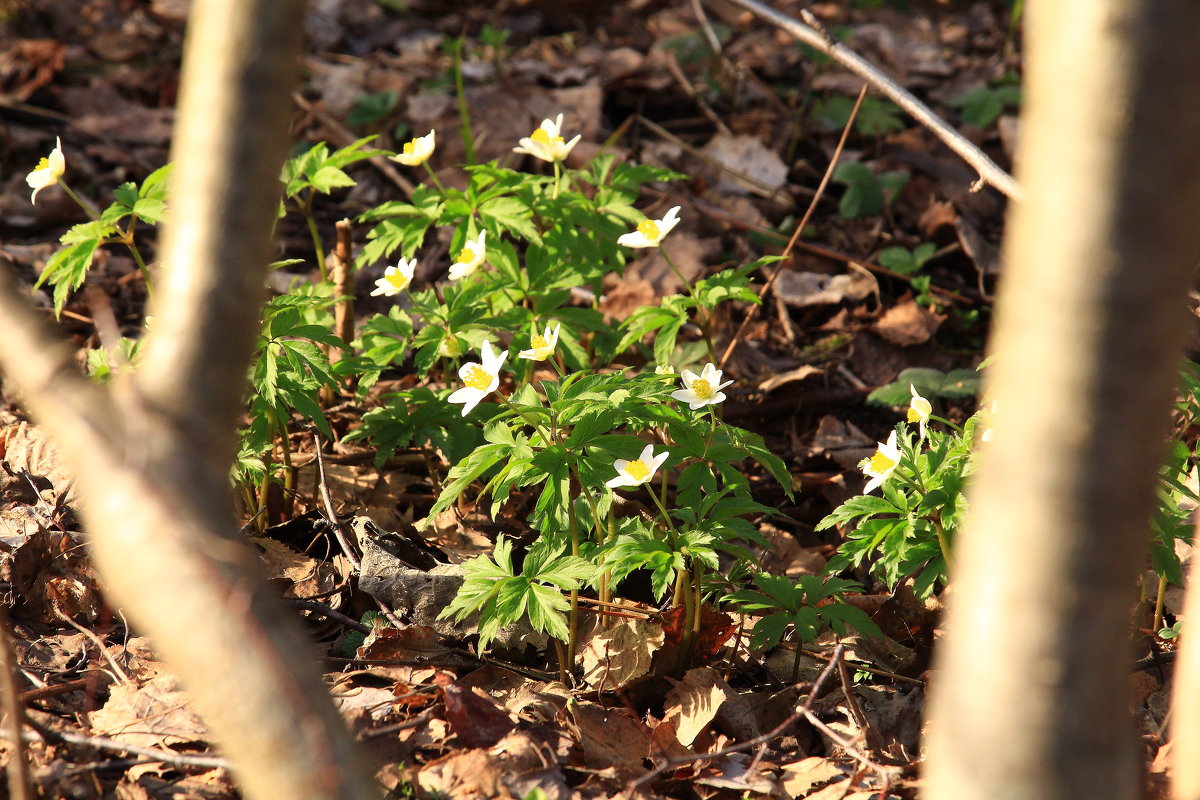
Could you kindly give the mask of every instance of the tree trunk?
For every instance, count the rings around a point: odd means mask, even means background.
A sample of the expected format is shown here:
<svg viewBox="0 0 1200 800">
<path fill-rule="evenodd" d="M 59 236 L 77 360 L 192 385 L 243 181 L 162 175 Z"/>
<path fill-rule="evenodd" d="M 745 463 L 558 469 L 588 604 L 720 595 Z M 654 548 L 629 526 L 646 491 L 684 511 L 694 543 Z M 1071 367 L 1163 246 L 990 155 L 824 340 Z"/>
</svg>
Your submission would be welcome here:
<svg viewBox="0 0 1200 800">
<path fill-rule="evenodd" d="M 76 476 L 94 555 L 111 602 L 127 611 L 184 681 L 217 742 L 234 763 L 248 798 L 324 800 L 377 797 L 379 792 L 324 687 L 313 649 L 295 617 L 258 577 L 255 556 L 236 538 L 228 474 L 258 320 L 280 189 L 278 178 L 287 147 L 287 122 L 304 17 L 301 0 L 195 0 L 187 37 L 178 124 L 172 154 L 175 164 L 155 326 L 141 372 L 121 375 L 108 391 L 94 385 L 75 370 L 65 346 L 51 340 L 13 290 L 0 291 L 0 363 L 40 422 L 57 438 Z"/>
<path fill-rule="evenodd" d="M 1168 0 L 1036 0 L 1028 4 L 1026 93 L 1018 176 L 1026 191 L 1026 202 L 1014 207 L 1004 251 L 1004 275 L 992 346 L 997 357 L 988 392 L 997 402 L 994 441 L 983 451 L 972 494 L 972 518 L 962 539 L 931 701 L 928 746 L 928 795 L 936 800 L 1037 800 L 1129 798 L 1140 796 L 1140 752 L 1133 729 L 1129 683 L 1131 612 L 1141 570 L 1186 318 L 1185 295 L 1200 252 L 1200 102 L 1199 3 Z"/>
</svg>

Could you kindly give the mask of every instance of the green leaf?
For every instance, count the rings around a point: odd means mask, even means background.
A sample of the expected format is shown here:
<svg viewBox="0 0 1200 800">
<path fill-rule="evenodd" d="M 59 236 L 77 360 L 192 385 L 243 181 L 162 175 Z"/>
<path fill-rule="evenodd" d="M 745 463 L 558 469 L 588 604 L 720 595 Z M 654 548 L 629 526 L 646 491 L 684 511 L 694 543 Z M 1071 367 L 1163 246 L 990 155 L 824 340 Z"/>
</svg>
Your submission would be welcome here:
<svg viewBox="0 0 1200 800">
<path fill-rule="evenodd" d="M 431 524 L 435 517 L 450 506 L 466 488 L 470 484 L 486 471 L 499 462 L 509 451 L 509 447 L 502 444 L 487 444 L 478 448 L 468 457 L 454 466 L 449 472 L 441 493 L 428 515 L 426 524 Z"/>
<path fill-rule="evenodd" d="M 100 239 L 88 239 L 67 246 L 55 253 L 47 263 L 43 271 L 35 284 L 35 288 L 48 281 L 54 286 L 53 299 L 56 316 L 61 313 L 70 292 L 81 286 L 92 263 L 95 252 L 100 243 Z"/>
</svg>

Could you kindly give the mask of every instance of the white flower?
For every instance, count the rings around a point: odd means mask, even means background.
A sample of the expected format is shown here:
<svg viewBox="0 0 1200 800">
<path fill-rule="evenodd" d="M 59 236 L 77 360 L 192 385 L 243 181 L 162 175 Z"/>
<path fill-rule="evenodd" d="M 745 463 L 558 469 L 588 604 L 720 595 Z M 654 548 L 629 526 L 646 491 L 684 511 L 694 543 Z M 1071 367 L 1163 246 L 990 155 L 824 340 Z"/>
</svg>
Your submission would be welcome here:
<svg viewBox="0 0 1200 800">
<path fill-rule="evenodd" d="M 531 339 L 531 347 L 518 353 L 518 357 L 536 361 L 543 361 L 552 355 L 556 347 L 562 323 L 558 323 L 552 330 L 548 324 L 543 335 L 534 334 Z"/>
<path fill-rule="evenodd" d="M 36 195 L 43 189 L 58 183 L 65 170 L 65 159 L 61 150 L 61 139 L 56 137 L 56 146 L 47 157 L 42 158 L 35 169 L 28 174 L 26 178 L 27 183 L 33 190 L 31 197 L 31 202 L 36 202 Z"/>
<path fill-rule="evenodd" d="M 662 219 L 658 220 L 647 219 L 638 224 L 636 231 L 624 234 L 617 239 L 618 244 L 636 248 L 658 247 L 667 234 L 679 223 L 678 213 L 681 207 L 676 205 L 670 209 Z"/>
<path fill-rule="evenodd" d="M 674 367 L 668 364 L 665 365 L 659 365 L 655 367 L 655 375 L 674 375 L 675 373 Z"/>
<path fill-rule="evenodd" d="M 997 407 L 996 401 L 991 401 L 986 409 L 980 409 L 977 413 L 981 416 L 982 428 L 982 432 L 977 435 L 980 442 L 990 442 L 993 437 L 993 425 Z"/>
<path fill-rule="evenodd" d="M 653 445 L 647 444 L 637 459 L 630 461 L 623 459 L 616 459 L 613 464 L 619 475 L 605 483 L 610 488 L 629 486 L 639 486 L 649 482 L 657 470 L 669 455 L 669 451 L 665 450 L 656 456 L 653 451 Z"/>
<path fill-rule="evenodd" d="M 870 478 L 862 493 L 868 494 L 889 478 L 899 462 L 900 456 L 896 441 L 897 435 L 893 429 L 886 443 L 878 443 L 878 448 L 875 454 L 860 463 L 860 468 L 866 476 Z"/>
<path fill-rule="evenodd" d="M 732 380 L 721 383 L 722 370 L 718 370 L 713 363 L 709 362 L 705 366 L 699 376 L 687 369 L 681 371 L 681 378 L 684 388 L 673 392 L 671 397 L 681 402 L 687 402 L 692 410 L 719 403 L 725 400 L 726 396 L 721 390 L 732 383 Z"/>
<path fill-rule="evenodd" d="M 460 368 L 459 375 L 465 386 L 456 390 L 449 396 L 448 401 L 452 403 L 464 403 L 462 414 L 464 417 L 489 394 L 499 386 L 499 373 L 509 351 L 503 351 L 496 355 L 489 342 L 485 340 L 481 347 L 481 363 L 467 363 Z"/>
<path fill-rule="evenodd" d="M 398 294 L 409 286 L 413 277 L 414 271 L 417 263 L 415 259 L 407 260 L 402 257 L 396 266 L 387 267 L 383 276 L 376 281 L 376 288 L 371 292 L 371 296 L 393 296 Z"/>
<path fill-rule="evenodd" d="M 577 134 L 570 142 L 566 142 L 561 134 L 561 127 L 563 119 L 563 114 L 559 114 L 556 120 L 544 119 L 539 128 L 533 131 L 529 137 L 520 138 L 518 147 L 513 148 L 513 152 L 529 154 L 541 160 L 549 162 L 562 161 L 567 157 L 571 150 L 581 140 L 581 134 Z"/>
<path fill-rule="evenodd" d="M 419 166 L 428 160 L 435 150 L 435 131 L 431 130 L 426 136 L 415 138 L 404 144 L 401 152 L 391 157 L 391 159 L 407 166 Z"/>
<path fill-rule="evenodd" d="M 472 274 L 483 264 L 486 252 L 485 247 L 486 230 L 481 230 L 476 239 L 465 242 L 456 259 L 450 268 L 448 276 L 450 280 L 457 280 Z"/>
<path fill-rule="evenodd" d="M 910 423 L 915 422 L 919 422 L 919 433 L 921 438 L 924 438 L 929 420 L 932 413 L 932 406 L 930 401 L 917 393 L 913 384 L 909 384 L 912 397 L 907 413 L 907 421 Z"/>
</svg>

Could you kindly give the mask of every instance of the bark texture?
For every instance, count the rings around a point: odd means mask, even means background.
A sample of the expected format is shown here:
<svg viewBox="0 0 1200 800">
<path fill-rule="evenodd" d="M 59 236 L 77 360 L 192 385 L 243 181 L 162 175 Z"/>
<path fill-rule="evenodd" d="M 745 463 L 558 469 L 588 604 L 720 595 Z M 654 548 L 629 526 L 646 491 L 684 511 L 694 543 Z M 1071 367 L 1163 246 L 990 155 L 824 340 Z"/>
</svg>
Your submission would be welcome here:
<svg viewBox="0 0 1200 800">
<path fill-rule="evenodd" d="M 1004 276 L 992 345 L 996 360 L 988 391 L 997 404 L 994 440 L 984 451 L 973 490 L 971 523 L 961 539 L 945 639 L 939 651 L 928 728 L 928 787 L 933 800 L 1112 800 L 1139 797 L 1141 753 L 1133 728 L 1129 682 L 1131 612 L 1143 559 L 1186 317 L 1185 295 L 1200 252 L 1196 210 L 1200 205 L 1200 51 L 1193 38 L 1200 25 L 1200 3 L 1165 0 L 1036 0 L 1027 5 L 1027 72 L 1019 175 L 1027 200 L 1013 208 L 1004 251 Z"/>
<path fill-rule="evenodd" d="M 287 146 L 287 123 L 305 8 L 302 0 L 195 0 L 187 36 L 178 123 L 171 157 L 175 164 L 155 326 L 142 369 L 103 390 L 78 374 L 64 345 L 52 340 L 10 286 L 0 292 L 0 363 L 39 421 L 57 438 L 75 472 L 94 553 L 110 598 L 145 632 L 188 686 L 215 738 L 238 766 L 238 777 L 247 798 L 320 800 L 378 797 L 378 789 L 326 691 L 309 642 L 296 619 L 258 578 L 255 558 L 236 536 L 228 474 L 258 320 L 280 189 L 278 177 Z"/>
</svg>

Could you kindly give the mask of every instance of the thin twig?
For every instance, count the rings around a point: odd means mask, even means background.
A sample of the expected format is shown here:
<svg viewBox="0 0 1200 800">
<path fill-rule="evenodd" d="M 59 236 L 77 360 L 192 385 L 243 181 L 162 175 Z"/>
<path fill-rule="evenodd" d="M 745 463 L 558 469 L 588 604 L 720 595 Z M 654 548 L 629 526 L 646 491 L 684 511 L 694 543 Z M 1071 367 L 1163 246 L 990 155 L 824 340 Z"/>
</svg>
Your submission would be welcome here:
<svg viewBox="0 0 1200 800">
<path fill-rule="evenodd" d="M 857 750 L 850 741 L 844 738 L 816 716 L 811 710 L 802 709 L 803 716 L 815 727 L 846 752 L 850 756 L 870 769 L 889 785 L 892 783 L 901 770 L 899 768 L 878 764 Z"/>
<path fill-rule="evenodd" d="M 362 623 L 325 605 L 312 600 L 295 598 L 285 598 L 285 603 L 291 607 L 305 610 L 340 623 L 344 626 L 360 633 L 367 634 L 372 632 L 371 626 Z"/>
<path fill-rule="evenodd" d="M 323 465 L 322 450 L 322 444 L 319 432 L 314 426 L 312 433 L 314 444 L 314 451 L 317 465 L 319 493 L 321 497 L 326 521 L 331 527 L 339 544 L 354 570 L 359 571 L 362 563 L 346 538 L 332 502 L 327 483 Z"/>
<path fill-rule="evenodd" d="M 118 678 L 118 683 L 126 683 L 130 681 L 129 676 L 108 651 L 104 642 L 93 632 L 77 623 L 59 609 L 55 608 L 55 614 L 73 628 L 89 639 L 98 649 L 100 653 L 106 659 Z"/>
<path fill-rule="evenodd" d="M 147 757 L 154 761 L 180 766 L 231 769 L 233 764 L 227 759 L 221 757 L 190 754 L 123 743 L 108 738 L 78 734 L 67 731 L 56 731 L 31 722 L 34 731 L 23 731 L 21 738 L 25 741 L 33 742 L 68 743 L 92 747 L 100 750 L 129 753 Z M 8 740 L 11 734 L 6 730 L 0 730 L 0 736 Z"/>
<path fill-rule="evenodd" d="M 714 56 L 718 58 L 722 56 L 722 49 L 720 41 L 712 27 L 703 8 L 701 0 L 691 0 L 691 6 L 703 33 Z"/>
<path fill-rule="evenodd" d="M 798 224 L 773 271 L 758 292 L 759 304 L 750 306 L 745 316 L 721 357 L 718 367 L 723 369 L 750 323 L 754 318 L 765 294 L 769 291 L 787 263 L 792 249 L 814 212 L 830 181 L 865 96 L 868 87 L 864 84 L 853 107 L 831 159 L 803 217 Z"/>
<path fill-rule="evenodd" d="M 872 728 L 853 691 L 854 687 L 852 682 L 844 659 L 838 661 L 838 672 L 847 706 L 850 714 L 863 733 L 863 739 L 868 749 L 874 752 L 882 749 L 877 732 Z"/>
<path fill-rule="evenodd" d="M 666 50 L 666 62 L 669 70 L 676 81 L 684 90 L 705 116 L 718 130 L 722 134 L 726 136 L 733 136 L 732 132 L 728 127 L 701 96 L 697 90 L 682 71 L 673 52 Z"/>
<path fill-rule="evenodd" d="M 711 760 L 758 746 L 763 749 L 769 741 L 780 735 L 801 717 L 811 713 L 810 708 L 820 694 L 822 687 L 833 673 L 846 648 L 845 644 L 838 644 L 829 663 L 814 682 L 803 706 L 770 731 L 752 739 L 713 752 L 665 759 L 663 763 L 644 775 L 628 783 L 625 794 L 631 799 L 639 788 L 673 767 L 695 762 Z"/>
<path fill-rule="evenodd" d="M 0 604 L 0 658 L 4 662 L 0 667 L 0 706 L 5 714 L 4 735 L 14 741 L 13 751 L 8 755 L 7 772 L 9 796 L 15 800 L 30 800 L 36 796 L 31 785 L 26 750 L 20 740 L 22 725 L 25 718 L 16 683 L 16 657 L 9 632 L 9 621 L 6 609 Z"/>
<path fill-rule="evenodd" d="M 979 173 L 981 181 L 988 183 L 1010 198 L 1020 201 L 1024 191 L 1014 178 L 1000 167 L 978 148 L 933 112 L 930 108 L 869 62 L 827 33 L 817 18 L 805 9 L 801 13 L 807 25 L 755 0 L 731 0 L 736 4 L 783 29 L 805 44 L 827 55 L 875 87 L 938 137 L 951 149 Z"/>
</svg>

